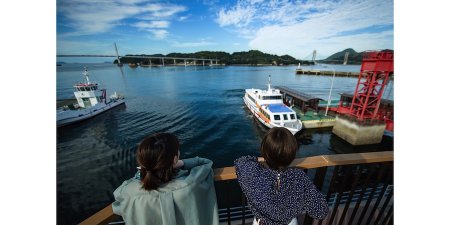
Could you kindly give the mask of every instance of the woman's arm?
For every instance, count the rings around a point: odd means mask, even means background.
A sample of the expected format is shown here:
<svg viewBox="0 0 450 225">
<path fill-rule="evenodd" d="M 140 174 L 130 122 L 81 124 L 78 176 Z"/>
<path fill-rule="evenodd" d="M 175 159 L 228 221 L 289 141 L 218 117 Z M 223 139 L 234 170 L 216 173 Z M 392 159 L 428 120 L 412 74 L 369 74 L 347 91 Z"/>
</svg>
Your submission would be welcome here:
<svg viewBox="0 0 450 225">
<path fill-rule="evenodd" d="M 237 179 L 243 191 L 247 194 L 247 193 L 253 185 L 252 184 L 256 181 L 254 180 L 259 178 L 255 175 L 257 175 L 261 173 L 262 172 L 258 171 L 259 165 L 258 158 L 253 156 L 242 156 L 234 161 L 234 163 L 236 170 Z"/>
<path fill-rule="evenodd" d="M 189 158 L 180 160 L 178 161 L 183 161 L 184 165 L 183 169 L 189 170 L 195 167 L 203 165 L 210 164 L 212 165 L 213 162 L 210 160 L 205 158 L 195 157 L 193 158 Z"/>
</svg>

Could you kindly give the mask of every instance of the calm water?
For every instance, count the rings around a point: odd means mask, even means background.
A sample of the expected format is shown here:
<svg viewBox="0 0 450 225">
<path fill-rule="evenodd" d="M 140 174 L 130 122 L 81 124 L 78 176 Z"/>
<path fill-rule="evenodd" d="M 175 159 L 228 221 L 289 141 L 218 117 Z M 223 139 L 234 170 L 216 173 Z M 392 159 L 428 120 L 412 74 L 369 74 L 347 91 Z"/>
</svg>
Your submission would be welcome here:
<svg viewBox="0 0 450 225">
<path fill-rule="evenodd" d="M 172 132 L 181 139 L 181 154 L 183 158 L 198 156 L 208 158 L 214 161 L 214 167 L 230 166 L 235 158 L 246 154 L 257 155 L 260 141 L 267 130 L 251 116 L 245 107 L 242 99 L 245 88 L 258 88 L 265 89 L 270 74 L 274 85 L 284 85 L 322 98 L 327 99 L 331 81 L 329 77 L 295 75 L 296 66 L 284 67 L 192 67 L 138 68 L 132 69 L 126 66 L 121 69 L 111 64 L 65 64 L 57 68 L 57 99 L 73 98 L 72 85 L 83 80 L 82 73 L 84 66 L 88 66 L 91 81 L 97 82 L 111 94 L 115 91 L 124 95 L 126 99 L 126 106 L 117 108 L 84 122 L 59 129 L 57 133 L 57 208 L 58 224 L 73 224 L 78 223 L 114 201 L 112 193 L 124 180 L 129 178 L 134 174 L 136 165 L 134 155 L 135 149 L 140 140 L 147 135 L 157 132 Z M 327 154 L 392 150 L 393 142 L 391 138 L 384 136 L 382 144 L 354 147 L 332 134 L 331 129 L 305 130 L 305 138 L 298 153 L 299 157 Z M 334 83 L 332 99 L 339 99 L 339 93 L 354 91 L 357 79 L 336 77 Z M 323 65 L 329 69 L 333 68 L 337 71 L 359 71 L 360 66 Z M 393 90 L 391 81 L 385 92 L 385 98 L 392 99 Z"/>
</svg>

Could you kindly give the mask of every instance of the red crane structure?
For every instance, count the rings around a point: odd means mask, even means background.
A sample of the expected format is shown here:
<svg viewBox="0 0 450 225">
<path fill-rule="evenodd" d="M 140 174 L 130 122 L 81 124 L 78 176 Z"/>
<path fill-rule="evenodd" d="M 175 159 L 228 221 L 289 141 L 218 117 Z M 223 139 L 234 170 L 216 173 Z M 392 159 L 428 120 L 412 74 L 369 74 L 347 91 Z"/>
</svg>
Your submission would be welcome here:
<svg viewBox="0 0 450 225">
<path fill-rule="evenodd" d="M 394 66 L 394 52 L 389 50 L 390 51 L 372 51 L 364 52 L 360 73 L 348 115 L 355 117 L 359 120 L 370 119 L 378 119 L 377 116 L 378 111 L 383 92 L 390 76 L 393 72 Z"/>
</svg>

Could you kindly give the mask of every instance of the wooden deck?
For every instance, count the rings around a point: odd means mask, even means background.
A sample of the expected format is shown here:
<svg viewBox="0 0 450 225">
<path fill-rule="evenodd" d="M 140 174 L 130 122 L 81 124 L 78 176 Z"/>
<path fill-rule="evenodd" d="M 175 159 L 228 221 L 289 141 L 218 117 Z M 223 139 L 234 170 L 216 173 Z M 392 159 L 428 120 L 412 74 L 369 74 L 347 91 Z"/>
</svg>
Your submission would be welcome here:
<svg viewBox="0 0 450 225">
<path fill-rule="evenodd" d="M 394 156 L 392 151 L 387 151 L 383 152 L 356 153 L 348 154 L 326 155 L 298 158 L 293 161 L 290 166 L 305 169 L 312 169 L 316 168 L 320 169 L 316 173 L 314 180 L 316 186 L 320 189 L 324 179 L 327 167 L 337 166 L 365 164 L 388 162 L 393 162 Z M 112 221 L 120 220 L 120 216 L 114 214 L 112 210 L 112 203 L 79 224 L 85 225 L 96 224 L 105 225 Z M 214 175 L 215 181 L 223 181 L 236 179 L 236 174 L 235 167 L 214 168 Z M 337 206 L 335 206 L 333 210 L 329 214 L 329 220 L 332 221 L 337 220 L 335 217 Z M 389 212 L 385 219 L 389 219 Z M 237 220 L 232 223 L 239 221 L 243 221 L 241 220 Z M 330 197 L 328 193 L 327 200 Z M 244 224 L 248 224 L 246 220 Z M 383 169 L 380 170 L 384 173 Z M 343 214 L 346 214 L 344 210 Z M 317 178 L 321 177 L 321 179 Z"/>
</svg>

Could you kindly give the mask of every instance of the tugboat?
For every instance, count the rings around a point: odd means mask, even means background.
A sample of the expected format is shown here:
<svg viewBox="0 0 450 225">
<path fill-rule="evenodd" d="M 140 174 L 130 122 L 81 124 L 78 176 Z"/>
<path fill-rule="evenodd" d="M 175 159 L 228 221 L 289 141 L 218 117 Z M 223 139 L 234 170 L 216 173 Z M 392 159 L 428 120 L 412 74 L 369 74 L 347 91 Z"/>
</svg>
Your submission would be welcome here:
<svg viewBox="0 0 450 225">
<path fill-rule="evenodd" d="M 302 129 L 302 125 L 301 121 L 297 117 L 295 111 L 294 111 L 283 103 L 282 96 L 279 89 L 272 89 L 270 81 L 270 74 L 269 77 L 268 90 L 254 89 L 245 89 L 245 95 L 243 98 L 244 102 L 249 109 L 256 118 L 264 125 L 269 128 L 276 127 L 284 127 L 288 129 L 291 133 L 295 134 Z"/>
<path fill-rule="evenodd" d="M 123 96 L 116 93 L 116 92 L 107 99 L 106 94 L 106 89 L 98 90 L 98 83 L 90 83 L 88 72 L 86 67 L 83 73 L 85 79 L 85 83 L 79 83 L 74 86 L 75 90 L 74 94 L 76 98 L 77 103 L 71 105 L 67 105 L 57 109 L 57 127 L 60 127 L 78 122 L 88 119 L 99 114 L 117 106 L 125 103 Z"/>
</svg>

